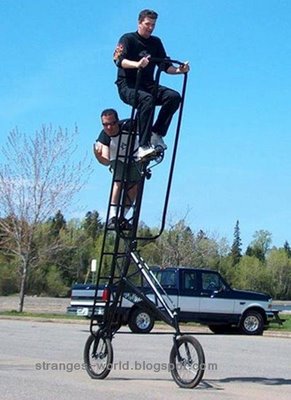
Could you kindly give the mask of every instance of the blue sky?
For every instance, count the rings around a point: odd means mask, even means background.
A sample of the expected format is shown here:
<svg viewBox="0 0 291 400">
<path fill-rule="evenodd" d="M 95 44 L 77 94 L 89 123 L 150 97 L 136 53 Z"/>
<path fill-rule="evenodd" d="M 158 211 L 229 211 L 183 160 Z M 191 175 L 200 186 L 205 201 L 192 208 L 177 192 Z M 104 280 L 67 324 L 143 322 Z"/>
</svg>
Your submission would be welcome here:
<svg viewBox="0 0 291 400">
<path fill-rule="evenodd" d="M 78 155 L 91 154 L 92 144 L 100 130 L 100 111 L 107 107 L 115 107 L 122 118 L 130 116 L 130 110 L 118 97 L 115 85 L 116 69 L 112 61 L 112 54 L 118 39 L 123 33 L 136 30 L 138 12 L 145 8 L 152 8 L 160 14 L 154 34 L 162 38 L 168 55 L 181 61 L 189 60 L 191 67 L 188 82 L 178 154 L 169 207 L 168 220 L 170 224 L 184 217 L 194 231 L 202 229 L 211 235 L 227 238 L 231 245 L 236 220 L 240 221 L 241 236 L 244 248 L 251 242 L 254 232 L 261 229 L 271 231 L 274 246 L 282 246 L 285 240 L 291 241 L 291 184 L 291 163 L 290 159 L 291 131 L 290 91 L 291 87 L 291 0 L 186 0 L 182 1 L 98 0 L 0 0 L 0 129 L 1 135 L 0 144 L 4 143 L 10 130 L 17 126 L 22 131 L 33 132 L 45 123 L 72 129 L 77 123 L 80 133 Z M 170 148 L 163 163 L 153 169 L 153 176 L 146 185 L 142 218 L 150 226 L 158 226 L 161 216 L 165 177 L 168 171 L 171 147 L 175 130 L 175 119 L 166 140 Z M 80 195 L 80 203 L 86 211 L 96 209 L 103 215 L 107 205 L 110 176 L 107 169 L 96 163 L 94 172 L 87 186 Z M 182 76 L 163 76 L 161 82 L 180 91 L 182 83 Z"/>
</svg>

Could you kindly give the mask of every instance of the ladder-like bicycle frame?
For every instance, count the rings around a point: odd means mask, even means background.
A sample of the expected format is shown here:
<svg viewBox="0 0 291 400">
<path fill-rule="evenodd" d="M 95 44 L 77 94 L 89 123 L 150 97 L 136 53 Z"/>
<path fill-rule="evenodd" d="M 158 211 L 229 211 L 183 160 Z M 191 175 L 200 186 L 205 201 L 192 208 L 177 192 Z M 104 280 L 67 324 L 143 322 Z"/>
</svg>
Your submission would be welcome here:
<svg viewBox="0 0 291 400">
<path fill-rule="evenodd" d="M 118 150 L 117 159 L 124 163 L 122 178 L 118 181 L 114 169 L 107 215 L 101 251 L 94 299 L 90 323 L 90 329 L 91 337 L 85 347 L 84 356 L 88 363 L 89 351 L 97 358 L 101 353 L 97 351 L 101 339 L 107 345 L 107 350 L 102 353 L 104 357 L 109 354 L 112 339 L 122 324 L 121 310 L 125 292 L 134 295 L 135 301 L 150 310 L 156 319 L 162 320 L 175 329 L 173 337 L 173 347 L 170 358 L 183 365 L 187 372 L 191 370 L 189 379 L 183 380 L 177 367 L 170 370 L 179 387 L 195 387 L 202 378 L 204 371 L 200 367 L 193 373 L 193 359 L 190 348 L 194 347 L 199 366 L 204 364 L 204 354 L 200 343 L 194 338 L 181 334 L 179 326 L 179 311 L 161 285 L 153 272 L 139 254 L 138 245 L 140 241 L 152 241 L 157 239 L 164 230 L 176 158 L 182 118 L 187 81 L 187 73 L 185 73 L 183 83 L 175 137 L 164 202 L 161 225 L 156 235 L 148 237 L 138 236 L 138 228 L 145 182 L 150 177 L 152 168 L 163 160 L 164 154 L 163 149 L 156 149 L 155 156 L 138 163 L 135 158 L 135 139 L 137 134 L 136 113 L 136 103 L 141 72 L 138 70 L 135 92 L 135 103 L 132 109 L 129 129 L 120 134 L 118 148 L 119 150 L 121 140 L 125 135 L 127 139 L 126 153 L 121 155 Z M 108 227 L 109 210 L 112 205 L 111 199 L 116 181 L 120 184 L 117 208 L 117 215 L 122 218 L 125 207 L 129 202 L 128 193 L 134 185 L 138 185 L 137 197 L 133 206 L 132 216 L 129 220 L 131 224 L 131 229 L 124 229 L 117 217 L 113 228 Z M 155 88 L 158 88 L 161 73 L 165 62 L 174 64 L 183 65 L 181 61 L 166 59 L 153 59 L 159 64 L 155 79 Z M 141 178 L 137 181 L 129 181 L 131 168 L 136 168 Z M 90 376 L 96 378 L 103 378 L 110 372 L 107 370 L 99 375 L 92 372 L 92 368 L 88 366 L 87 370 Z M 102 322 L 98 322 L 96 311 L 103 304 L 104 312 Z M 153 103 L 152 116 L 149 124 L 153 122 L 155 107 L 155 94 L 153 94 Z M 136 285 L 136 279 L 143 283 L 143 287 Z M 87 346 L 93 344 L 93 350 Z M 99 298 L 102 291 L 103 299 Z"/>
</svg>

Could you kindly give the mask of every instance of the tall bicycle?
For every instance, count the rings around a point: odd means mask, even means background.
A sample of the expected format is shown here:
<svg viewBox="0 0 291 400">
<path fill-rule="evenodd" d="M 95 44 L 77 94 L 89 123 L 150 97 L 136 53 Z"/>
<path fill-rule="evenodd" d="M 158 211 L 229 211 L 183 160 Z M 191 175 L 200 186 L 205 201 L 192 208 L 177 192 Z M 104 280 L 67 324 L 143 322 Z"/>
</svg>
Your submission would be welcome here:
<svg viewBox="0 0 291 400">
<path fill-rule="evenodd" d="M 132 109 L 130 128 L 121 132 L 119 141 L 117 158 L 124 162 L 124 168 L 120 182 L 121 189 L 119 193 L 117 208 L 118 217 L 113 228 L 108 227 L 109 210 L 111 205 L 111 199 L 109 202 L 97 277 L 93 307 L 90 323 L 90 335 L 86 342 L 84 350 L 84 360 L 87 372 L 92 379 L 104 379 L 111 371 L 113 360 L 113 350 L 112 341 L 122 324 L 122 309 L 124 300 L 134 303 L 134 309 L 149 311 L 158 319 L 163 321 L 174 328 L 173 343 L 169 358 L 170 370 L 174 380 L 181 388 L 193 388 L 198 385 L 204 375 L 205 356 L 200 342 L 192 336 L 181 333 L 179 325 L 179 310 L 165 291 L 152 271 L 140 255 L 138 245 L 150 238 L 138 236 L 138 226 L 146 180 L 150 178 L 152 168 L 163 160 L 164 152 L 163 148 L 156 148 L 154 155 L 142 162 L 138 162 L 135 158 L 135 139 L 137 135 L 136 120 L 136 110 L 135 105 Z M 184 75 L 181 97 L 181 102 L 178 117 L 175 137 L 167 183 L 161 224 L 158 234 L 150 237 L 151 241 L 157 239 L 162 233 L 164 229 L 176 157 L 182 117 L 187 80 L 187 74 Z M 138 185 L 138 195 L 133 206 L 133 210 L 130 227 L 124 225 L 123 212 L 128 200 L 128 194 L 133 185 Z M 135 167 L 139 175 L 139 179 L 131 180 L 129 171 Z M 160 66 L 157 70 L 155 82 L 157 88 L 162 70 Z M 127 140 L 126 153 L 122 152 L 120 142 Z M 113 171 L 110 199 L 113 191 L 113 186 L 117 179 Z M 180 65 L 184 63 L 166 58 L 165 61 Z M 135 92 L 137 97 L 140 73 L 138 73 Z M 153 100 L 153 115 L 155 105 Z"/>
</svg>

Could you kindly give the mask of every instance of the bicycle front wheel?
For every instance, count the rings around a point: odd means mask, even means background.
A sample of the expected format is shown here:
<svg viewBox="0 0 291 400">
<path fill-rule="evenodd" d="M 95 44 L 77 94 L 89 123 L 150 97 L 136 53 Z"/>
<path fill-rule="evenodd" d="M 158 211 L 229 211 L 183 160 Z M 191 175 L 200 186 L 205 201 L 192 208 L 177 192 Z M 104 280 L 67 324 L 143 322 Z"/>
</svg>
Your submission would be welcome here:
<svg viewBox="0 0 291 400">
<path fill-rule="evenodd" d="M 84 361 L 86 370 L 90 377 L 94 379 L 104 379 L 108 375 L 111 370 L 113 359 L 113 350 L 110 338 L 99 337 L 98 339 L 95 335 L 90 335 L 87 340 L 85 345 L 84 352 Z"/>
<path fill-rule="evenodd" d="M 193 388 L 198 385 L 202 378 L 204 374 L 205 364 L 205 357 L 202 346 L 198 340 L 193 337 L 188 335 L 184 335 L 176 339 L 176 344 L 173 345 L 170 355 L 170 360 L 171 374 L 177 385 L 183 388 Z"/>
</svg>

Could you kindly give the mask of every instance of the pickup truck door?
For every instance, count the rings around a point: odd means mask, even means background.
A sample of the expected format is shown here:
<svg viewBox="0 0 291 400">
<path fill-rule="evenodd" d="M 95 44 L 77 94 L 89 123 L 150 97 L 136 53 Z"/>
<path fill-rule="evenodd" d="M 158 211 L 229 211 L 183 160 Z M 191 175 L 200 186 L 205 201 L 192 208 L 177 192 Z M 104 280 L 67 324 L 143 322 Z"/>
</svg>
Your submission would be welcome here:
<svg viewBox="0 0 291 400">
<path fill-rule="evenodd" d="M 167 295 L 167 296 L 163 295 L 161 296 L 165 299 L 164 300 L 170 309 L 177 308 L 178 306 L 178 297 L 177 280 L 179 276 L 177 270 L 175 269 L 167 269 L 169 270 L 164 270 L 158 271 L 154 274 L 159 282 L 162 286 Z M 152 295 L 147 296 L 153 301 L 154 301 L 154 296 Z"/>
<path fill-rule="evenodd" d="M 179 302 L 179 306 L 182 314 L 186 314 L 193 313 L 198 315 L 199 311 L 200 295 L 199 291 L 198 276 L 197 272 L 189 269 L 190 270 L 183 270 L 180 279 Z"/>
<path fill-rule="evenodd" d="M 219 274 L 215 272 L 206 271 L 201 273 L 201 285 L 200 302 L 200 306 L 199 310 L 201 314 L 217 313 L 219 317 L 219 315 L 226 314 L 234 314 L 234 299 L 227 295 L 230 293 L 227 291 L 223 282 Z"/>
</svg>

